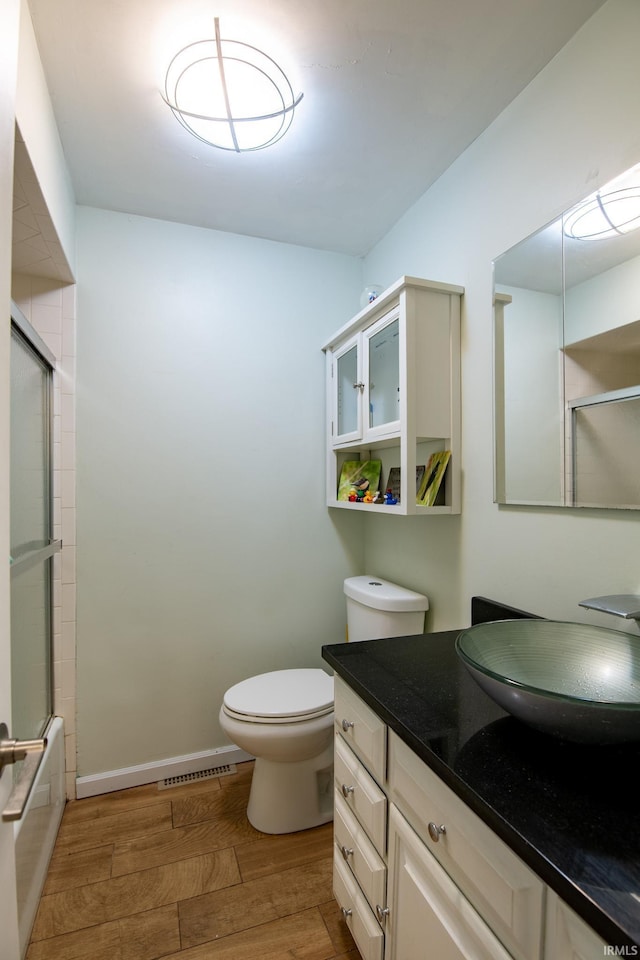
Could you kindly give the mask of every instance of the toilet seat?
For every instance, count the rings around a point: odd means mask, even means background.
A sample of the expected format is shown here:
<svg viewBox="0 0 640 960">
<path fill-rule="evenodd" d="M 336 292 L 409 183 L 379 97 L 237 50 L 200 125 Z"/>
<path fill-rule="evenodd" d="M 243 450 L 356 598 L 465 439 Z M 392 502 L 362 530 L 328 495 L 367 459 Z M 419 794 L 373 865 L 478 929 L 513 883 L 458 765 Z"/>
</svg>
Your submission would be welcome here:
<svg viewBox="0 0 640 960">
<path fill-rule="evenodd" d="M 292 669 L 271 672 L 252 677 L 233 686 L 224 694 L 223 709 L 228 716 L 245 722 L 268 723 L 286 723 L 301 722 L 325 716 L 333 711 L 333 678 L 320 669 Z"/>
</svg>

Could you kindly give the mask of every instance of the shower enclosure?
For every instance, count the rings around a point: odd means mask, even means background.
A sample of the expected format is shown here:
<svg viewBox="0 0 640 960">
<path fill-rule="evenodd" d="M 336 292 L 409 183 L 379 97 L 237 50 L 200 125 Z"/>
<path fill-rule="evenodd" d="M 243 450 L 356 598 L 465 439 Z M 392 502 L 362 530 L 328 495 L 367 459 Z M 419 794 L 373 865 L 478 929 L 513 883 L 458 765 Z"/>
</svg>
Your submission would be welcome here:
<svg viewBox="0 0 640 960">
<path fill-rule="evenodd" d="M 3 813 L 4 819 L 14 820 L 19 922 L 22 952 L 24 956 L 64 805 L 64 758 L 62 720 L 54 717 L 53 702 L 52 600 L 54 555 L 61 549 L 61 542 L 52 540 L 52 416 L 51 403 L 55 358 L 15 305 L 11 308 L 11 373 L 10 396 L 11 424 L 10 468 L 11 486 L 10 518 L 11 536 L 11 679 L 12 701 L 11 737 L 19 741 L 44 740 L 46 748 L 39 766 L 28 758 L 11 767 L 16 785 L 14 798 Z M 37 766 L 34 778 L 27 774 Z"/>
</svg>

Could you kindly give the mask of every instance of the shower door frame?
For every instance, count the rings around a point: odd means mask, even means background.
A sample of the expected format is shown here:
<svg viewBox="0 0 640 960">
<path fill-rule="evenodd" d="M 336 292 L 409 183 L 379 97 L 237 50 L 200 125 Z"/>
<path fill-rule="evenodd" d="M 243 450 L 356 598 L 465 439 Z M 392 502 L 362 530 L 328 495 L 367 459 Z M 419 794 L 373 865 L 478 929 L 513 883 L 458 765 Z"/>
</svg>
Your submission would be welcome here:
<svg viewBox="0 0 640 960">
<path fill-rule="evenodd" d="M 45 564 L 47 583 L 46 615 L 47 619 L 48 681 L 47 717 L 43 719 L 41 731 L 30 735 L 46 738 L 45 750 L 20 815 L 13 816 L 16 877 L 16 893 L 18 905 L 18 931 L 21 958 L 26 955 L 32 928 L 65 804 L 65 761 L 63 720 L 55 715 L 54 688 L 54 580 L 53 557 L 62 548 L 62 541 L 53 539 L 54 522 L 53 509 L 54 444 L 53 413 L 54 378 L 56 371 L 56 358 L 16 305 L 11 301 L 11 336 L 19 338 L 23 345 L 46 370 L 47 376 L 43 429 L 46 433 L 46 459 L 43 465 L 47 504 L 46 528 L 44 532 L 44 545 L 25 552 L 11 563 L 11 571 L 27 569 L 38 564 Z M 10 647 L 14 640 L 12 625 Z M 12 690 L 14 702 L 16 690 Z"/>
<path fill-rule="evenodd" d="M 47 434 L 45 475 L 47 507 L 47 529 L 46 536 L 48 543 L 44 546 L 31 551 L 11 561 L 11 573 L 15 570 L 23 570 L 41 563 L 48 563 L 48 610 L 47 615 L 48 637 L 48 715 L 41 731 L 32 731 L 29 736 L 44 736 L 54 716 L 54 686 L 53 665 L 54 661 L 53 638 L 53 576 L 52 557 L 62 549 L 62 540 L 53 540 L 53 411 L 52 407 L 53 379 L 56 368 L 56 357 L 26 318 L 16 304 L 11 301 L 11 333 L 16 330 L 19 337 L 36 358 L 47 370 L 46 412 L 44 418 Z M 21 736 L 14 729 L 13 736 Z"/>
</svg>

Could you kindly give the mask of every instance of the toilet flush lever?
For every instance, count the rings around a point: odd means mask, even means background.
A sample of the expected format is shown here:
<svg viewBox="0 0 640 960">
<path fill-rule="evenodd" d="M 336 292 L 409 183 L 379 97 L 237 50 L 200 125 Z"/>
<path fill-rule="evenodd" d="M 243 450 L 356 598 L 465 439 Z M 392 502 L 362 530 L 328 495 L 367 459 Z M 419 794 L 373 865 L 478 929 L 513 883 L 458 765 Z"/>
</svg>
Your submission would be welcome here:
<svg viewBox="0 0 640 960">
<path fill-rule="evenodd" d="M 341 725 L 344 732 L 348 732 L 349 729 L 354 727 L 354 722 L 346 719 L 342 719 Z"/>
</svg>

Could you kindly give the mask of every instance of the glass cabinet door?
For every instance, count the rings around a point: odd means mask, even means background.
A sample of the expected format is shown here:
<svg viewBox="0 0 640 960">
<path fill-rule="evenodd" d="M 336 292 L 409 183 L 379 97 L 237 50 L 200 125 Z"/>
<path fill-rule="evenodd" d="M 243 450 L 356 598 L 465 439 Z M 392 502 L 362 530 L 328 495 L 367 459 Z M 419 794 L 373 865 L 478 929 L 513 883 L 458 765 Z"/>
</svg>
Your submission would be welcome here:
<svg viewBox="0 0 640 960">
<path fill-rule="evenodd" d="M 353 341 L 336 354 L 335 361 L 334 376 L 336 416 L 335 415 L 336 431 L 334 442 L 356 439 L 361 436 L 361 395 L 363 388 L 360 375 L 360 360 L 357 340 Z"/>
<path fill-rule="evenodd" d="M 387 317 L 365 332 L 367 370 L 365 378 L 368 404 L 368 418 L 367 425 L 369 433 L 386 433 L 392 425 L 398 424 L 400 419 L 400 371 L 399 348 L 400 334 L 398 314 L 393 317 Z"/>
</svg>

